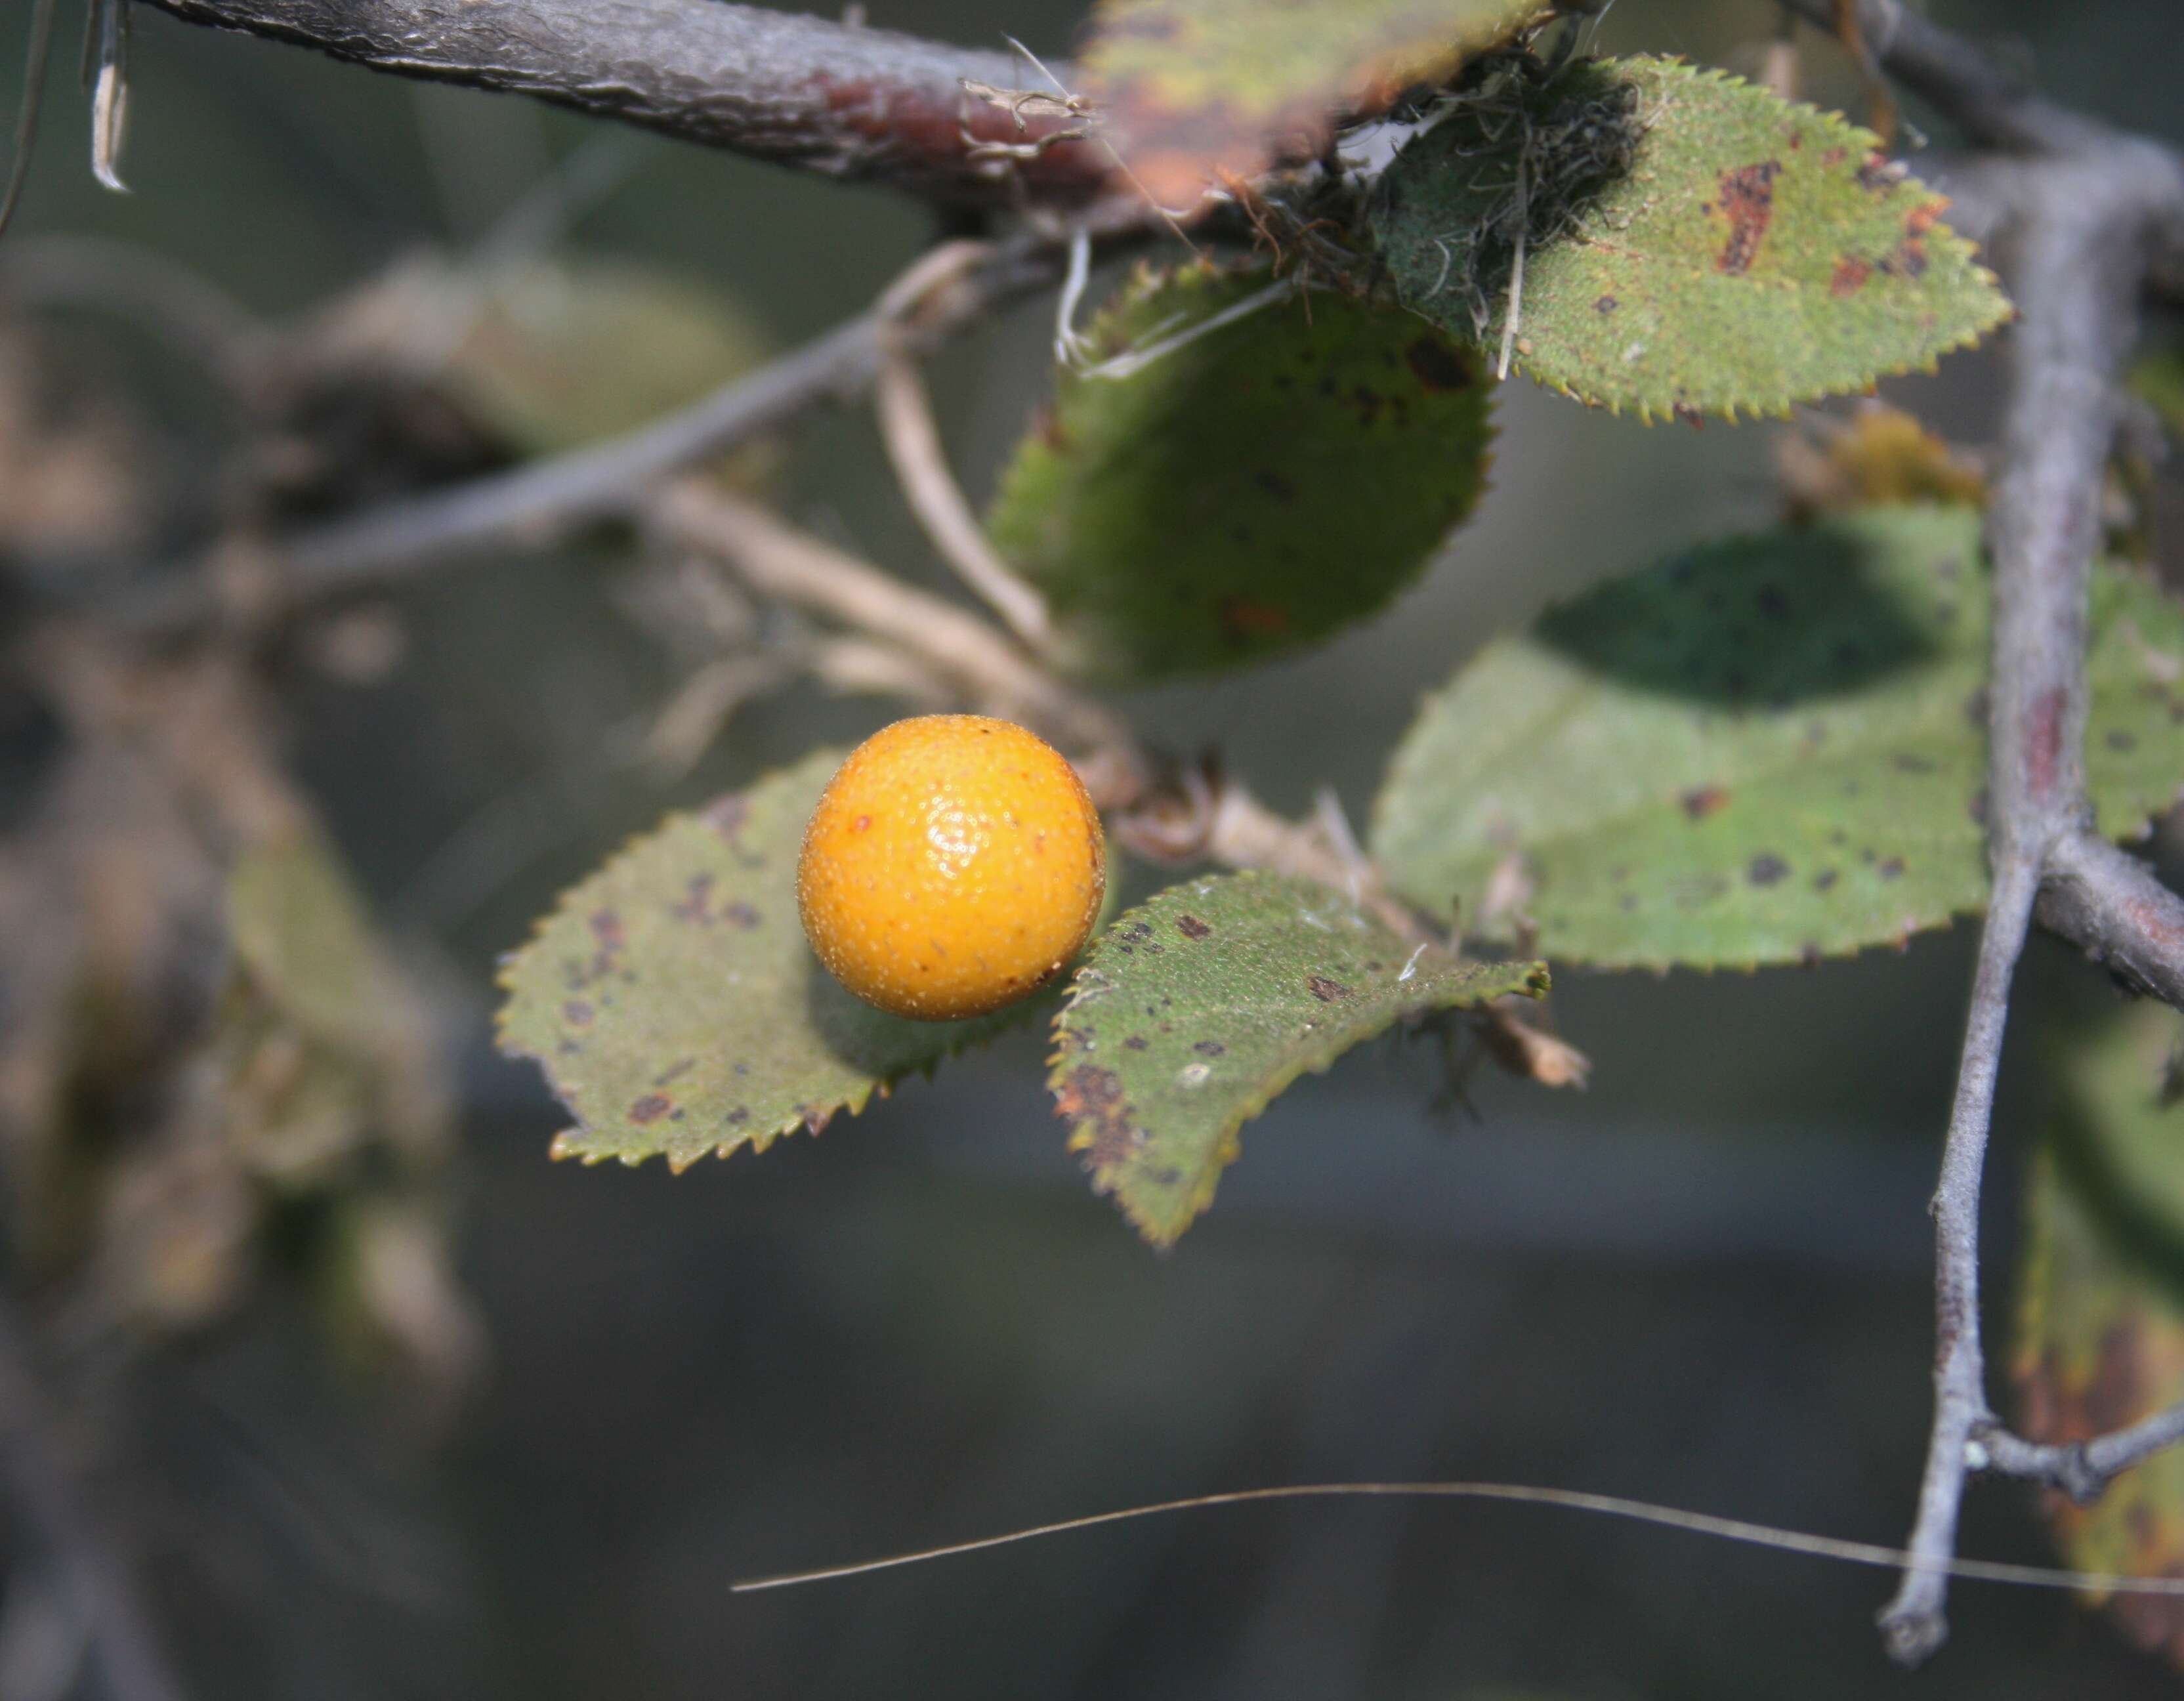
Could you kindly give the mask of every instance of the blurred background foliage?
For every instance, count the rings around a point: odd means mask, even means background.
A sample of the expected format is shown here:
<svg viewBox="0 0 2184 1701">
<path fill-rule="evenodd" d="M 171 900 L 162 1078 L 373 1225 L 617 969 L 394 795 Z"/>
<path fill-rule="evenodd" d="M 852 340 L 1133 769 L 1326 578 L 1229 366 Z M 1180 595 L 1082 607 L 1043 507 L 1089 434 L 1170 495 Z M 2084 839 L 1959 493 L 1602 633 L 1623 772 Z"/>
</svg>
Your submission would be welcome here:
<svg viewBox="0 0 2184 1701">
<path fill-rule="evenodd" d="M 159 1160 L 77 1207 L 105 1224 L 14 1213 L 8 1247 L 62 1439 L 196 1693 L 224 1697 L 1557 1697 L 2158 1695 L 2177 1681 L 2064 1596 L 1963 1588 L 1947 1656 L 1915 1680 L 1887 1670 L 1868 1625 L 1881 1577 L 1526 1509 L 1329 1504 L 1195 1514 L 832 1586 L 733 1599 L 731 1580 L 1191 1492 L 1334 1477 L 1501 1477 L 1624 1493 L 1875 1541 L 1895 1539 L 1918 1471 L 1929 1397 L 1928 1193 L 1970 968 L 1964 929 L 1810 973 L 1561 979 L 1557 1020 L 1597 1065 L 1582 1099 L 1479 1078 L 1469 1112 L 1437 1107 L 1438 1058 L 1388 1041 L 1283 1098 L 1188 1245 L 1156 1258 L 1087 1189 L 1042 1090 L 1038 1036 L 1017 1037 L 765 1160 L 625 1172 L 549 1164 L 555 1107 L 486 1040 L 492 968 L 564 886 L 656 817 L 873 726 L 889 710 L 800 684 L 742 705 L 719 739 L 663 734 L 660 712 L 705 662 L 669 574 L 604 538 L 454 566 L 299 634 L 265 700 L 215 668 L 122 679 L 98 652 L 62 654 L 0 704 L 0 916 L 11 957 L 0 1077 L 17 1198 L 77 1198 L 28 1166 L 54 1122 L 127 1129 L 131 1106 L 89 1101 L 179 998 L 227 1010 L 194 1090 L 255 1130 L 261 1167 L 198 1160 L 187 1092 L 165 1107 Z M 81 100 L 60 76 L 22 222 L 0 249 L 0 549 L 41 561 L 149 548 L 369 498 L 392 433 L 436 477 L 642 418 L 687 379 L 792 343 L 861 309 L 933 233 L 919 209 L 499 98 L 406 83 L 148 14 L 138 17 L 125 199 L 92 184 Z M 1418 697 L 1498 628 L 1670 548 L 1779 515 L 1782 426 L 1642 428 L 1508 384 L 1491 490 L 1446 557 L 1391 612 L 1316 652 L 1217 683 L 1138 692 L 1127 706 L 1173 749 L 1214 745 L 1275 806 L 1301 810 L 1323 782 L 1359 813 Z M 2161 0 L 1935 0 L 1953 25 L 2009 41 L 2058 97 L 2184 141 Z M 805 523 L 916 579 L 941 583 L 864 416 L 847 411 L 743 469 Z M 934 370 L 955 461 L 982 495 L 1048 379 L 1049 306 L 1034 303 L 945 352 Z M 2114 1000 L 2052 942 L 2034 950 L 2008 1068 L 1990 1268 L 2011 1269 L 2021 1167 L 2047 1099 L 2037 1029 Z M 70 1635 L 37 1538 L 1 1508 L 0 1694 L 29 1697 Z M 1762 0 L 1625 0 L 1601 37 L 1753 70 L 1776 22 Z M 877 0 L 873 24 L 1066 53 L 1078 11 L 1067 0 Z M 1886 391 L 1975 452 L 1995 420 L 1995 363 L 1973 355 Z M 170 934 L 174 917 L 215 917 L 235 857 L 282 923 L 205 984 L 203 941 Z M 286 354 L 224 390 L 175 326 L 193 296 L 167 267 L 214 286 L 205 321 Z M 298 985 L 279 941 L 357 927 L 362 902 L 387 930 L 354 954 L 370 987 Z M 2049 1559 L 2031 1499 L 1992 1486 L 1973 1497 L 1967 1553 Z M 104 869 L 82 938 L 40 912 L 39 857 Z M 71 759 L 91 748 L 124 765 L 146 726 L 200 754 L 149 786 Z M 1858 110 L 1858 86 L 1815 50 L 1808 92 Z M 90 276 L 153 287 L 162 305 L 102 304 Z M 2154 485 L 2154 538 L 2175 545 L 2176 490 Z"/>
</svg>

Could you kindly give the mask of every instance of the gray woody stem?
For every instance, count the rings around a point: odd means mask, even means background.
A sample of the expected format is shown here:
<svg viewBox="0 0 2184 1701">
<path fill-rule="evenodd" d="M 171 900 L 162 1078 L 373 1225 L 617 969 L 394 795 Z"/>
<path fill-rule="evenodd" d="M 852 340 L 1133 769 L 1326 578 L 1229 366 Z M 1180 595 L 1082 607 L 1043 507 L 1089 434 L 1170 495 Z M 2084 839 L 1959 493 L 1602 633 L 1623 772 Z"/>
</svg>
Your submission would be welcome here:
<svg viewBox="0 0 2184 1701">
<path fill-rule="evenodd" d="M 2136 338 L 2140 295 L 2176 252 L 2184 229 L 2184 165 L 2170 153 L 2051 105 L 2023 90 L 1970 45 L 1889 0 L 1863 0 L 1860 30 L 1884 66 L 1978 143 L 2000 155 L 1970 161 L 1985 214 L 2014 250 L 2013 381 L 1989 528 L 1994 562 L 1994 632 L 1989 694 L 1989 848 L 1993 880 L 1934 1211 L 1936 1226 L 1936 1411 L 1909 1549 L 1916 1559 L 1880 1619 L 1891 1653 L 1908 1665 L 1924 1659 L 1946 1640 L 1946 1576 L 1933 1565 L 1953 1556 L 1965 1476 L 1976 1465 L 2090 1491 L 2128 1464 L 2184 1434 L 2184 1413 L 2168 1414 L 2075 1449 L 2038 1448 L 2001 1430 L 1986 1406 L 1980 1324 L 1978 1236 L 1982 1174 L 2011 983 L 2033 912 L 2133 984 L 2176 999 L 2184 990 L 2184 906 L 2138 864 L 2093 836 L 2081 753 L 2088 705 L 2085 660 L 2089 571 L 2099 546 L 2103 480 L 2121 413 L 2117 375 Z M 1786 0 L 1792 9 L 1825 25 L 1833 20 L 1832 0 Z"/>
<path fill-rule="evenodd" d="M 82 1505 L 54 1434 L 54 1419 L 34 1374 L 23 1330 L 11 1307 L 0 1302 L 0 1468 L 25 1525 L 44 1546 L 86 1634 L 93 1669 L 92 1692 L 111 1701 L 182 1701 L 182 1695 L 125 1570 L 116 1562 L 89 1510 Z"/>
<path fill-rule="evenodd" d="M 605 518 L 629 516 L 660 479 L 794 421 L 826 402 L 848 399 L 870 389 L 885 362 L 905 349 L 925 349 L 982 318 L 1001 303 L 1053 281 L 1051 257 L 1019 246 L 942 278 L 915 304 L 889 298 L 688 407 L 619 437 L 442 490 L 395 499 L 359 514 L 276 539 L 269 546 L 270 581 L 258 598 L 279 610 L 373 589 L 420 573 L 450 558 Z M 122 622 L 147 636 L 188 633 L 223 613 L 218 572 L 202 563 L 179 565 L 120 608 Z"/>
<path fill-rule="evenodd" d="M 386 71 L 536 97 L 753 156 L 847 179 L 879 181 L 938 202 L 961 205 L 1078 204 L 1096 196 L 1111 162 L 1090 143 L 1067 141 L 1038 150 L 1021 146 L 1065 128 L 1066 118 L 1016 114 L 966 96 L 963 79 L 1009 89 L 1024 85 L 1029 67 L 1007 53 L 964 49 L 828 20 L 715 0 L 145 0 L 176 17 L 308 46 Z M 1012 147 L 1014 158 L 981 151 Z"/>
</svg>

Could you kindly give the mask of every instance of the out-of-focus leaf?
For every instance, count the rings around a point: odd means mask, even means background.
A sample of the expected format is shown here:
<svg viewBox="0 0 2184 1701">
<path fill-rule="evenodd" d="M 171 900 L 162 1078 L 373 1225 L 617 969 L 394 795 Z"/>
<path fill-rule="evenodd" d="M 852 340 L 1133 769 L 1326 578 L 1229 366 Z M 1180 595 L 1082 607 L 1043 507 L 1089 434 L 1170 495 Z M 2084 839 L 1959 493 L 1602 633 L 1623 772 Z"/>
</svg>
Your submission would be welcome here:
<svg viewBox="0 0 2184 1701">
<path fill-rule="evenodd" d="M 1984 505 L 1987 494 L 1985 477 L 1981 467 L 1904 410 L 1870 402 L 1860 407 L 1847 420 L 1817 419 L 1808 432 L 1785 432 L 1777 453 L 1791 515 L 1808 520 L 1820 514 L 1870 507 L 1916 504 Z"/>
<path fill-rule="evenodd" d="M 2168 1055 L 2183 1035 L 2173 1012 L 2151 1003 L 2135 1007 L 2095 1035 L 2081 1035 L 2060 1061 L 2064 1103 L 2052 1146 L 2032 1172 L 2012 1373 L 2019 1399 L 2020 1431 L 2031 1440 L 2060 1446 L 2086 1440 L 2184 1399 L 2184 1112 L 2164 1090 Z M 2066 1562 L 2075 1569 L 2129 1576 L 2184 1576 L 2184 1453 L 2170 1448 L 2118 1478 L 2093 1505 L 2079 1508 L 2058 1493 L 2047 1497 L 2048 1514 Z M 2184 1603 L 2172 1598 L 2118 1594 L 2108 1604 L 2131 1640 L 2184 1665 Z"/>
<path fill-rule="evenodd" d="M 1507 39 L 1550 8 L 1538 0 L 1100 0 L 1082 59 L 1089 94 L 1107 116 L 1114 142 L 1138 183 L 1162 205 L 1188 209 L 1224 177 L 1251 178 L 1277 161 L 1309 160 L 1324 148 L 1335 119 L 1382 110 L 1408 86 L 1445 78 L 1468 56 Z"/>
<path fill-rule="evenodd" d="M 1126 377 L 1064 373 L 1052 410 L 1025 438 L 998 492 L 989 521 L 994 541 L 1045 593 L 1060 623 L 1067 661 L 1103 677 L 1147 678 L 1245 663 L 1310 643 L 1380 608 L 1418 574 L 1451 528 L 1469 512 L 1483 486 L 1490 435 L 1491 387 L 1475 354 L 1415 317 L 1325 293 L 1277 300 L 1162 352 Z M 1089 333 L 1097 354 L 1169 344 L 1269 289 L 1268 276 L 1195 268 L 1171 276 L 1140 273 Z"/>
<path fill-rule="evenodd" d="M 362 362 L 380 363 L 443 394 L 474 427 L 518 454 L 548 454 L 633 428 L 690 403 L 759 363 L 767 353 L 766 340 L 732 298 L 700 283 L 656 269 L 600 257 L 568 256 L 464 268 L 432 259 L 415 260 L 338 306 L 324 332 L 326 359 L 337 371 Z"/>
<path fill-rule="evenodd" d="M 2171 438 L 2184 440 L 2184 338 L 2172 336 L 2152 346 L 2131 367 L 2129 382 L 2131 391 L 2154 410 Z"/>
<path fill-rule="evenodd" d="M 293 1187 L 323 1184 L 369 1139 L 384 1137 L 403 1158 L 429 1168 L 443 1154 L 448 1132 L 447 1093 L 429 1014 L 415 988 L 391 960 L 332 847 L 314 834 L 300 833 L 247 846 L 229 873 L 226 908 L 234 968 L 211 1041 L 227 1139 L 249 1167 L 261 1176 Z"/>
<path fill-rule="evenodd" d="M 1938 221 L 1947 202 L 1886 161 L 1871 132 L 1729 75 L 1656 58 L 1574 63 L 1549 81 L 1525 62 L 1500 61 L 1440 124 L 1407 147 L 1381 181 L 1372 228 L 1406 304 L 1466 336 L 1499 337 L 1520 232 L 1526 244 L 1515 354 L 1535 378 L 1583 400 L 1648 418 L 1690 414 L 1783 413 L 1797 401 L 1866 388 L 1886 374 L 1925 368 L 2003 322 L 2010 308 L 1970 245 Z"/>
<path fill-rule="evenodd" d="M 1120 918 L 1092 947 L 1055 1023 L 1056 1049 L 1049 1083 L 1097 1188 L 1112 1194 L 1148 1241 L 1170 1245 L 1211 1202 L 1222 1169 L 1238 1154 L 1240 1127 L 1303 1073 L 1323 1069 L 1345 1051 L 1418 1012 L 1476 1006 L 1503 996 L 1544 992 L 1546 973 L 1537 963 L 1479 963 L 1410 944 L 1330 889 L 1294 878 L 1251 873 L 1196 879 L 1170 888 Z"/>
<path fill-rule="evenodd" d="M 504 1051 L 536 1059 L 578 1124 L 555 1140 L 554 1156 L 635 1163 L 660 1153 L 678 1171 L 704 1155 L 766 1147 L 781 1133 L 822 1129 L 838 1110 L 860 1111 L 875 1091 L 1028 1015 L 1055 1007 L 1052 992 L 989 1017 L 959 1023 L 922 1023 L 889 1016 L 855 999 L 822 968 L 803 934 L 795 898 L 795 869 L 805 823 L 841 753 L 823 750 L 697 814 L 677 816 L 629 846 L 567 895 L 503 968 L 499 1036 Z"/>
<path fill-rule="evenodd" d="M 1975 510 L 1875 509 L 1700 549 L 1596 590 L 1481 652 L 1423 711 L 1398 750 L 1377 806 L 1373 848 L 1399 891 L 1432 912 L 1507 924 L 1485 901 L 1497 869 L 1510 862 L 1524 877 L 1540 951 L 1552 959 L 1613 967 L 1729 966 L 1808 960 L 1902 938 L 1983 906 L 1988 885 L 1982 841 L 1988 594 Z M 2101 830 L 2135 837 L 2184 787 L 2184 611 L 2147 582 L 2107 567 L 2094 577 L 2089 632 L 2092 711 L 2086 759 Z"/>
<path fill-rule="evenodd" d="M 546 454 L 636 427 L 692 402 L 758 364 L 767 353 L 766 341 L 731 298 L 694 281 L 621 261 L 592 258 L 580 261 L 508 267 L 488 276 L 476 315 L 446 368 L 446 380 L 456 395 L 482 419 L 525 450 Z"/>
<path fill-rule="evenodd" d="M 377 1042 L 387 1029 L 385 962 L 361 901 L 327 847 L 315 837 L 299 834 L 245 849 L 231 873 L 228 885 L 228 923 L 236 962 L 265 1000 L 315 1038 L 367 1047 Z"/>
</svg>

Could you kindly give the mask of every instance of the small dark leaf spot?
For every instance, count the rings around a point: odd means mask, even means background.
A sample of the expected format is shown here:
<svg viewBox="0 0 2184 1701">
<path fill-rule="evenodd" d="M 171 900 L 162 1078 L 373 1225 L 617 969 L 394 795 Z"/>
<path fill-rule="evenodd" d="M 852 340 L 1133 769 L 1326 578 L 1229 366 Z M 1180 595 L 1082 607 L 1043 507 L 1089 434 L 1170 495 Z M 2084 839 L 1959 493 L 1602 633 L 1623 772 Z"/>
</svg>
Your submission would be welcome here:
<svg viewBox="0 0 2184 1701">
<path fill-rule="evenodd" d="M 2127 731 L 2114 730 L 2105 735 L 2104 742 L 2109 750 L 2121 753 L 2131 751 L 2137 748 L 2137 739 Z"/>
<path fill-rule="evenodd" d="M 664 1094 L 650 1093 L 640 1097 L 629 1107 L 628 1119 L 638 1124 L 648 1124 L 663 1117 L 674 1108 L 673 1101 Z"/>
<path fill-rule="evenodd" d="M 1789 865 L 1778 856 L 1764 853 L 1752 859 L 1747 868 L 1747 878 L 1751 884 L 1758 886 L 1770 886 L 1786 878 L 1790 872 Z"/>
<path fill-rule="evenodd" d="M 1596 298 L 1594 306 L 1596 312 L 1603 315 L 1611 314 L 1618 310 L 1619 304 L 1616 297 L 1611 293 L 1604 293 Z"/>
<path fill-rule="evenodd" d="M 1695 822 L 1703 820 L 1718 812 L 1728 805 L 1731 795 L 1727 789 L 1718 786 L 1705 786 L 1684 792 L 1678 801 L 1688 819 Z"/>
<path fill-rule="evenodd" d="M 1878 872 L 1882 878 L 1892 880 L 1898 878 L 1905 872 L 1906 865 L 1904 860 L 1899 857 L 1888 858 L 1879 864 Z"/>
<path fill-rule="evenodd" d="M 652 1084 L 656 1088 L 664 1088 L 696 1067 L 697 1060 L 694 1057 L 685 1057 L 674 1063 L 655 1078 Z"/>
<path fill-rule="evenodd" d="M 1150 1042 L 1144 1035 L 1133 1035 L 1127 1037 L 1123 1042 L 1125 1048 L 1139 1052 L 1149 1049 Z"/>
<path fill-rule="evenodd" d="M 760 924 L 760 917 L 756 909 L 748 903 L 741 901 L 734 901 L 725 906 L 722 912 L 722 917 L 733 927 L 746 931 L 755 929 Z"/>
<path fill-rule="evenodd" d="M 1218 1041 L 1209 1040 L 1196 1041 L 1192 1047 L 1193 1051 L 1200 1055 L 1210 1057 L 1225 1056 L 1226 1047 Z"/>
<path fill-rule="evenodd" d="M 1194 940 L 1202 940 L 1209 936 L 1213 930 L 1209 924 L 1191 915 L 1185 914 L 1179 917 L 1176 923 L 1177 929 L 1186 937 Z"/>
<path fill-rule="evenodd" d="M 1821 870 L 1814 878 L 1812 884 L 1816 891 L 1825 892 L 1831 889 L 1839 881 L 1839 872 L 1832 868 Z"/>
<path fill-rule="evenodd" d="M 727 1124 L 740 1126 L 748 1121 L 749 1113 L 746 1106 L 738 1105 L 729 1111 L 724 1119 Z"/>
<path fill-rule="evenodd" d="M 1306 977 L 1307 988 L 1315 998 L 1324 1004 L 1351 996 L 1351 988 L 1329 977 L 1315 973 Z"/>
<path fill-rule="evenodd" d="M 1838 258 L 1834 265 L 1830 283 L 1830 295 L 1840 298 L 1853 294 L 1864 285 L 1872 274 L 1874 268 L 1870 263 L 1858 257 L 1847 255 Z"/>
<path fill-rule="evenodd" d="M 561 1012 L 564 1021 L 572 1027 L 588 1026 L 594 1018 L 593 1006 L 583 1000 L 569 1000 L 563 1005 Z"/>
</svg>

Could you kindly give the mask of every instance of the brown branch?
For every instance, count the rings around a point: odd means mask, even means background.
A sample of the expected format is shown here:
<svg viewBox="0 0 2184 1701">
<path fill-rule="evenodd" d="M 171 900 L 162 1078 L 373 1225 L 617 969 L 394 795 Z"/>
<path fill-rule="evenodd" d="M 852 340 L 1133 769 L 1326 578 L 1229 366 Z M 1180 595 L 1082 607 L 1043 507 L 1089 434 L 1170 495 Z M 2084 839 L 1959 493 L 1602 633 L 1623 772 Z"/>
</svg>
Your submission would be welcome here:
<svg viewBox="0 0 2184 1701">
<path fill-rule="evenodd" d="M 899 485 L 928 538 L 959 577 L 1035 653 L 1045 651 L 1053 639 L 1052 624 L 1044 596 L 1004 560 L 988 538 L 949 467 L 920 365 L 912 356 L 897 350 L 884 360 L 874 395 L 881 434 Z"/>
<path fill-rule="evenodd" d="M 825 616 L 861 633 L 879 635 L 915 654 L 982 707 L 1043 730 L 1075 754 L 1099 756 L 1133 776 L 1128 789 L 1142 789 L 1144 778 L 1128 727 L 1106 709 L 1067 688 L 1001 633 L 971 611 L 915 587 L 784 523 L 763 507 L 694 479 L 663 493 L 652 507 L 652 518 L 663 534 L 684 547 L 698 549 L 729 564 L 760 595 Z"/>
<path fill-rule="evenodd" d="M 1033 145 L 1079 123 L 1069 114 L 1015 111 L 966 94 L 964 81 L 1013 89 L 1023 81 L 1028 67 L 1009 53 L 960 48 L 880 30 L 717 0 L 145 0 L 177 18 L 310 47 L 385 72 L 525 94 L 770 161 L 847 180 L 879 182 L 957 207 L 1078 206 L 1098 196 L 1110 162 L 1103 152 L 1083 141 Z"/>
</svg>

